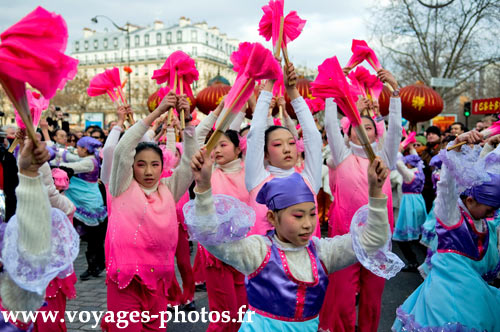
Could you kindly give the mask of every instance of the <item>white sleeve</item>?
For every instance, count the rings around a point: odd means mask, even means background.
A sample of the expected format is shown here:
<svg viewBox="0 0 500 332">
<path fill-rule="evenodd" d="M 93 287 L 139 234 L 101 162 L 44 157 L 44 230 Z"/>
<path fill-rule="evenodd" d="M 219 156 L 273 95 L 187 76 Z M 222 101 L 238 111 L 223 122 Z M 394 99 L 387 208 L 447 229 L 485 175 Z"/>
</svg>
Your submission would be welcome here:
<svg viewBox="0 0 500 332">
<path fill-rule="evenodd" d="M 168 127 L 166 133 L 166 147 L 167 149 L 175 154 L 176 148 L 176 138 L 175 129 L 171 127 Z"/>
<path fill-rule="evenodd" d="M 302 173 L 305 178 L 307 178 L 313 189 L 316 195 L 318 193 L 322 182 L 321 176 L 322 160 L 322 149 L 323 143 L 321 135 L 317 128 L 311 112 L 307 104 L 301 96 L 291 101 L 291 104 L 296 114 L 302 129 L 305 153 L 304 163 L 305 162 L 304 169 Z"/>
<path fill-rule="evenodd" d="M 399 159 L 398 159 L 396 163 L 397 169 L 403 178 L 404 183 L 411 183 L 415 177 L 415 171 L 411 169 L 408 168 L 405 164 L 403 160 Z"/>
<path fill-rule="evenodd" d="M 52 174 L 50 167 L 48 163 L 44 163 L 39 170 L 42 175 L 43 182 L 47 190 L 50 203 L 52 207 L 57 208 L 63 211 L 66 215 L 70 215 L 74 211 L 75 207 L 73 203 L 65 196 L 60 193 L 55 186 L 53 179 Z"/>
<path fill-rule="evenodd" d="M 241 126 L 245 118 L 246 113 L 244 112 L 239 112 L 235 118 L 233 120 L 229 128 L 230 130 L 234 130 L 238 132 L 241 128 Z"/>
<path fill-rule="evenodd" d="M 401 98 L 390 98 L 389 113 L 389 122 L 387 134 L 385 139 L 382 154 L 382 158 L 385 163 L 390 170 L 394 170 L 396 166 L 397 155 L 401 141 L 402 135 L 402 126 L 401 103 Z"/>
<path fill-rule="evenodd" d="M 218 117 L 216 116 L 214 112 L 212 112 L 200 122 L 196 128 L 196 134 L 198 145 L 199 147 L 203 147 L 208 134 L 217 120 Z"/>
<path fill-rule="evenodd" d="M 274 118 L 272 117 L 273 116 L 268 114 L 267 119 L 267 127 L 270 127 L 274 125 Z"/>
<path fill-rule="evenodd" d="M 132 167 L 134 162 L 135 152 L 135 148 L 149 127 L 144 124 L 143 120 L 140 120 L 127 130 L 117 145 L 114 152 L 110 179 L 109 184 L 109 189 L 110 193 L 113 197 L 117 197 L 127 190 L 133 178 L 133 171 Z"/>
<path fill-rule="evenodd" d="M 101 179 L 104 184 L 108 184 L 110 180 L 111 173 L 112 167 L 113 155 L 115 148 L 118 143 L 121 134 L 123 130 L 120 126 L 114 126 L 109 134 L 107 139 L 102 150 L 103 159 L 101 169 Z"/>
<path fill-rule="evenodd" d="M 488 154 L 489 153 L 495 150 L 494 146 L 493 146 L 488 143 L 484 145 L 483 149 L 482 149 L 480 154 L 480 158 L 482 158 Z"/>
<path fill-rule="evenodd" d="M 298 132 L 296 128 L 296 126 L 293 120 L 290 116 L 286 115 L 288 116 L 284 116 L 284 125 L 292 134 L 295 138 L 298 138 Z M 286 111 L 287 110 L 283 111 L 286 112 Z"/>
<path fill-rule="evenodd" d="M 75 174 L 86 173 L 91 172 L 93 171 L 95 166 L 93 160 L 92 162 L 92 158 L 82 158 L 78 161 L 75 162 L 61 163 L 58 165 L 70 168 L 74 171 Z"/>
<path fill-rule="evenodd" d="M 329 145 L 331 153 L 331 158 L 329 158 L 328 165 L 334 168 L 338 167 L 351 153 L 345 144 L 344 139 L 341 133 L 340 128 L 339 122 L 337 116 L 337 105 L 333 102 L 333 98 L 327 98 L 325 105 L 325 127 L 327 135 Z"/>
<path fill-rule="evenodd" d="M 194 177 L 190 166 L 191 160 L 198 149 L 198 145 L 196 139 L 195 128 L 192 126 L 187 126 L 184 131 L 184 141 L 183 145 L 184 149 L 179 166 L 174 171 L 171 177 L 160 179 L 170 190 L 176 203 L 184 195 L 193 181 Z"/>
<path fill-rule="evenodd" d="M 460 220 L 460 212 L 456 205 L 459 198 L 459 194 L 457 191 L 455 180 L 445 164 L 443 163 L 440 173 L 440 179 L 437 184 L 437 193 L 434 210 L 436 218 L 437 218 L 447 226 L 455 226 Z"/>
<path fill-rule="evenodd" d="M 261 91 L 253 116 L 250 129 L 247 135 L 247 151 L 245 161 L 245 182 L 247 189 L 249 192 L 257 186 L 269 176 L 269 172 L 264 168 L 264 162 L 265 132 L 267 128 L 267 114 L 272 97 L 272 93 L 267 91 Z"/>
<path fill-rule="evenodd" d="M 389 229 L 387 206 L 387 198 L 369 198 L 369 210 L 366 224 L 360 236 L 360 243 L 367 253 L 373 253 L 377 250 L 383 247 L 388 239 Z M 315 243 L 318 249 L 318 256 L 325 265 L 329 273 L 342 269 L 357 262 L 357 259 L 352 246 L 352 239 L 350 234 L 340 236 L 336 236 L 332 238 L 324 238 L 320 239 L 314 238 Z"/>
<path fill-rule="evenodd" d="M 267 253 L 268 247 L 263 236 L 257 235 L 253 235 L 243 239 L 231 242 L 227 242 L 219 245 L 206 245 L 202 243 L 205 248 L 216 257 L 225 263 L 232 266 L 237 270 L 246 275 L 253 273 L 261 264 L 265 258 Z M 215 210 L 211 189 L 203 193 L 196 193 L 195 204 L 196 213 L 205 219 L 207 229 L 213 229 L 217 223 L 215 215 Z M 206 218 L 211 216 L 213 218 Z"/>
</svg>

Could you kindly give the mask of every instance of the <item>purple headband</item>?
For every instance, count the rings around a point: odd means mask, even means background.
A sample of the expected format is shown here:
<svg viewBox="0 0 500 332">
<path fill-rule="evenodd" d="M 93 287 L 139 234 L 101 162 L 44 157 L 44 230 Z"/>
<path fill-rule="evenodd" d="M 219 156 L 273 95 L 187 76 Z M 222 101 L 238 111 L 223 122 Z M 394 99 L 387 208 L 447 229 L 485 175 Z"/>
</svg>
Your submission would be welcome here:
<svg viewBox="0 0 500 332">
<path fill-rule="evenodd" d="M 265 184 L 264 185 L 259 192 L 256 199 L 258 203 L 266 205 L 269 210 L 277 211 L 298 204 L 306 202 L 314 202 L 314 195 L 309 188 L 300 174 L 294 172 L 292 175 L 282 178 L 275 178 Z"/>
<path fill-rule="evenodd" d="M 500 208 L 500 175 L 496 174 L 488 173 L 492 180 L 487 181 L 480 185 L 477 185 L 465 190 L 463 194 L 467 196 L 471 196 L 479 203 L 496 208 Z"/>
<path fill-rule="evenodd" d="M 87 149 L 89 153 L 94 154 L 97 148 L 100 148 L 102 145 L 102 143 L 97 140 L 93 138 L 88 136 L 84 136 L 77 142 L 77 146 L 79 146 Z"/>
<path fill-rule="evenodd" d="M 414 167 L 417 167 L 421 161 L 421 158 L 417 155 L 411 154 L 404 157 L 404 162 L 405 164 L 409 164 Z"/>
<path fill-rule="evenodd" d="M 434 167 L 440 169 L 441 169 L 442 163 L 442 161 L 439 155 L 435 155 L 430 161 L 429 166 Z"/>
</svg>

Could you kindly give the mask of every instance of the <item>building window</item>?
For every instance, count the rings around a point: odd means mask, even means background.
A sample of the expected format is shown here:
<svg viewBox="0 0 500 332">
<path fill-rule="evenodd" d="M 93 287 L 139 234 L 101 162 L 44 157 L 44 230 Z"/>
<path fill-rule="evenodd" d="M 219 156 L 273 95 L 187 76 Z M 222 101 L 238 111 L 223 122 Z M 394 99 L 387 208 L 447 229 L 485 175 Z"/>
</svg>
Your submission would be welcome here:
<svg viewBox="0 0 500 332">
<path fill-rule="evenodd" d="M 148 58 L 148 49 L 146 49 L 144 50 L 145 56 L 145 60 L 149 59 Z"/>
<path fill-rule="evenodd" d="M 208 31 L 205 35 L 205 44 L 208 45 L 209 41 L 209 36 Z"/>
<path fill-rule="evenodd" d="M 89 42 L 87 40 L 86 42 L 85 40 L 84 45 L 85 50 L 88 50 L 89 46 Z"/>
<path fill-rule="evenodd" d="M 99 55 L 95 54 L 94 59 L 95 63 L 98 63 L 98 56 Z"/>
<path fill-rule="evenodd" d="M 139 46 L 140 42 L 140 37 L 141 36 L 137 35 L 135 37 L 135 46 Z"/>
<path fill-rule="evenodd" d="M 192 30 L 191 33 L 191 41 L 193 42 L 197 42 L 198 40 L 198 34 L 196 30 Z"/>
<path fill-rule="evenodd" d="M 172 41 L 172 34 L 171 32 L 167 32 L 166 38 L 167 44 L 170 44 Z"/>
<path fill-rule="evenodd" d="M 197 56 L 197 48 L 198 47 L 194 46 L 192 48 L 192 54 L 193 56 Z"/>
<path fill-rule="evenodd" d="M 139 52 L 137 49 L 135 52 L 135 56 L 136 60 L 139 60 Z"/>
<path fill-rule="evenodd" d="M 88 63 L 88 57 L 89 56 L 85 55 L 85 63 Z"/>
<path fill-rule="evenodd" d="M 116 36 L 113 40 L 113 45 L 115 49 L 118 48 L 118 39 Z"/>
<path fill-rule="evenodd" d="M 147 34 L 144 36 L 145 40 L 144 39 L 145 46 L 148 46 L 149 44 L 149 34 Z"/>
<path fill-rule="evenodd" d="M 215 36 L 213 35 L 211 35 L 211 42 L 212 46 L 215 46 Z"/>
<path fill-rule="evenodd" d="M 183 35 L 182 37 L 182 31 L 180 30 L 178 31 L 177 32 L 177 42 L 180 43 L 182 42 Z"/>
<path fill-rule="evenodd" d="M 77 40 L 75 43 L 75 50 L 78 51 L 79 51 L 79 43 Z"/>
<path fill-rule="evenodd" d="M 163 55 L 161 50 L 159 47 L 157 50 L 157 58 L 160 59 L 161 59 Z"/>
<path fill-rule="evenodd" d="M 161 41 L 162 37 L 161 33 L 157 33 L 156 36 L 156 43 L 157 45 L 161 45 L 162 39 Z"/>
<path fill-rule="evenodd" d="M 118 62 L 118 52 L 114 52 L 114 61 L 117 62 Z"/>
<path fill-rule="evenodd" d="M 125 44 L 127 45 L 125 45 L 128 49 L 130 42 L 130 37 L 129 35 L 126 39 Z"/>
<path fill-rule="evenodd" d="M 106 37 L 103 42 L 103 45 L 106 50 L 108 47 L 108 40 Z"/>
<path fill-rule="evenodd" d="M 98 49 L 98 40 L 94 40 L 94 49 Z"/>
<path fill-rule="evenodd" d="M 104 61 L 106 64 L 107 60 L 107 55 L 105 52 L 104 57 Z"/>
</svg>

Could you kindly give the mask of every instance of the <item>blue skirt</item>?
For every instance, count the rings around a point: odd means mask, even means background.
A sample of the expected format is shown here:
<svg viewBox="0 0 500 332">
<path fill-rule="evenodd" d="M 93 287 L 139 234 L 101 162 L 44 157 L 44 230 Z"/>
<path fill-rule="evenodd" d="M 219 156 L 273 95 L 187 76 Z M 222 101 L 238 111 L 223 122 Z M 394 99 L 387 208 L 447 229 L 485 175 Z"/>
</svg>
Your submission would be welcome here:
<svg viewBox="0 0 500 332">
<path fill-rule="evenodd" d="M 437 247 L 437 238 L 435 230 L 436 220 L 436 218 L 434 212 L 434 204 L 430 212 L 427 217 L 427 218 L 422 227 L 422 236 L 420 242 L 425 246 L 435 251 Z"/>
<path fill-rule="evenodd" d="M 97 182 L 94 183 L 85 181 L 75 176 L 71 178 L 68 190 L 65 191 L 65 195 L 73 202 L 76 207 L 75 218 L 76 218 L 88 226 L 96 226 L 105 219 L 107 215 L 107 211 L 102 198 Z"/>
<path fill-rule="evenodd" d="M 291 322 L 279 320 L 263 316 L 253 311 L 248 310 L 245 315 L 241 326 L 239 330 L 241 332 L 256 332 L 269 331 L 292 332 L 317 332 L 319 324 L 319 316 L 313 319 L 307 321 L 301 322 Z"/>
<path fill-rule="evenodd" d="M 421 232 L 421 228 L 427 217 L 425 202 L 421 194 L 403 194 L 402 197 L 399 211 L 399 215 L 394 230 L 393 239 L 397 241 L 408 241 L 417 240 L 420 236 Z"/>
</svg>

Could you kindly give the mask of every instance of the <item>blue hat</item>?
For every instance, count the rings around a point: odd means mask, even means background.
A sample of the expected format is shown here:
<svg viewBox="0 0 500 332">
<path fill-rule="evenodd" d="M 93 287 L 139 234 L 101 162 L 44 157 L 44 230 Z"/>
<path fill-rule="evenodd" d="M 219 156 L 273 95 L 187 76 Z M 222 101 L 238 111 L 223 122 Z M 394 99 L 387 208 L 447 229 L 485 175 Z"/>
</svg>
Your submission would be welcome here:
<svg viewBox="0 0 500 332">
<path fill-rule="evenodd" d="M 465 195 L 473 197 L 477 202 L 486 205 L 496 208 L 500 208 L 500 175 L 496 174 L 488 173 L 492 180 L 487 181 L 482 184 L 474 186 L 464 192 Z"/>
<path fill-rule="evenodd" d="M 261 204 L 265 204 L 269 210 L 277 211 L 294 205 L 306 202 L 315 202 L 314 195 L 299 173 L 293 173 L 292 175 L 282 178 L 275 178 L 268 182 L 262 187 L 257 196 L 256 201 Z"/>
</svg>

